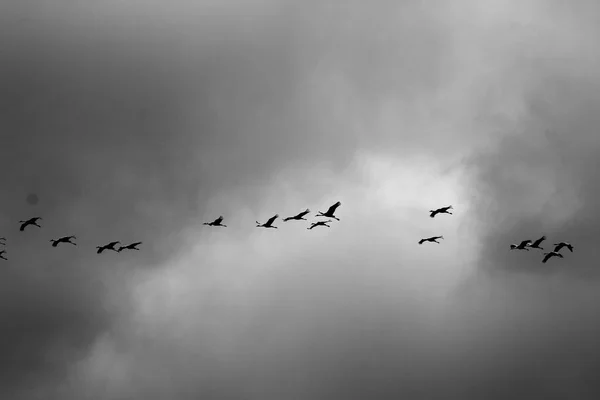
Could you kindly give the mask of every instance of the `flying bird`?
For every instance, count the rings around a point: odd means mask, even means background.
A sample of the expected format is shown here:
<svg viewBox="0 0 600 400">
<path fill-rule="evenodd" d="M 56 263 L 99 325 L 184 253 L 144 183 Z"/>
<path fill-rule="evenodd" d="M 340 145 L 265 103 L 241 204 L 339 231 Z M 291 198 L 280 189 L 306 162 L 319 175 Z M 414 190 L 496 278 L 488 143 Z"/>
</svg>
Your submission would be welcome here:
<svg viewBox="0 0 600 400">
<path fill-rule="evenodd" d="M 67 236 L 57 239 L 51 239 L 50 242 L 52 242 L 52 247 L 57 247 L 58 244 L 63 243 L 69 243 L 73 245 L 76 245 L 76 243 L 74 243 L 70 240 L 72 239 L 76 239 L 76 237 L 74 236 Z"/>
<path fill-rule="evenodd" d="M 114 241 L 102 246 L 96 246 L 97 250 L 97 254 L 101 254 L 104 250 L 111 250 L 117 252 L 119 251 L 114 247 L 118 244 L 120 244 L 120 242 L 118 241 Z"/>
<path fill-rule="evenodd" d="M 571 252 L 573 252 L 573 246 L 569 243 L 565 242 L 561 242 L 553 245 L 555 245 L 554 253 L 555 252 L 559 252 L 563 247 L 567 247 L 570 251 Z"/>
<path fill-rule="evenodd" d="M 25 228 L 30 225 L 33 225 L 41 228 L 41 226 L 37 224 L 37 221 L 43 219 L 40 217 L 34 217 L 24 221 L 19 221 L 20 224 L 21 222 L 20 231 L 24 231 Z"/>
<path fill-rule="evenodd" d="M 550 258 L 555 257 L 564 258 L 562 254 L 558 253 L 559 252 L 551 251 L 553 252 L 545 253 L 544 252 L 545 257 L 543 258 L 542 263 L 546 263 Z"/>
<path fill-rule="evenodd" d="M 204 222 L 203 225 L 213 226 L 217 226 L 226 227 L 226 225 L 222 224 L 223 218 L 223 216 L 219 216 L 218 218 L 211 222 Z"/>
<path fill-rule="evenodd" d="M 510 247 L 511 250 L 524 250 L 528 251 L 530 250 L 526 247 L 533 241 L 529 240 L 525 240 L 518 244 L 511 244 Z"/>
<path fill-rule="evenodd" d="M 141 242 L 134 242 L 136 243 L 132 243 L 126 246 L 120 246 L 118 250 L 117 248 L 117 252 L 121 252 L 123 250 L 140 250 L 137 246 L 143 243 Z"/>
<path fill-rule="evenodd" d="M 297 215 L 284 218 L 283 221 L 286 222 L 292 220 L 305 220 L 307 219 L 303 217 L 306 215 L 311 211 L 307 208 L 307 209 L 297 214 Z"/>
<path fill-rule="evenodd" d="M 339 217 L 338 219 L 334 214 L 336 210 L 340 205 L 341 207 L 341 203 L 342 202 L 338 201 L 330 207 L 329 208 L 325 213 L 319 211 L 316 215 L 316 216 L 320 216 L 329 218 L 333 218 L 339 221 Z"/>
<path fill-rule="evenodd" d="M 276 214 L 263 224 L 259 223 L 261 222 L 256 221 L 257 227 L 269 228 L 273 228 L 276 229 L 278 228 L 272 225 L 274 222 L 279 216 L 280 215 Z"/>
<path fill-rule="evenodd" d="M 312 223 L 310 227 L 306 229 L 310 230 L 314 228 L 315 227 L 319 226 L 323 226 L 330 227 L 330 226 L 326 224 L 332 222 L 331 220 L 326 220 L 328 221 L 320 221 Z"/>
<path fill-rule="evenodd" d="M 438 243 L 439 245 L 438 239 L 444 239 L 444 237 L 442 236 L 432 236 L 434 237 L 425 238 L 421 239 L 418 243 L 421 245 L 422 244 L 425 242 L 429 242 Z"/>
<path fill-rule="evenodd" d="M 444 213 L 452 215 L 452 213 L 448 211 L 453 208 L 451 204 L 450 206 L 439 208 L 435 210 L 429 210 L 431 219 L 432 218 L 434 218 L 436 214 Z"/>
<path fill-rule="evenodd" d="M 543 248 L 539 246 L 545 239 L 546 241 L 546 237 L 545 235 L 535 241 L 531 244 L 528 246 L 531 248 L 535 248 L 543 250 Z"/>
<path fill-rule="evenodd" d="M 3 260 L 7 260 L 8 259 L 4 257 L 4 254 L 8 253 L 4 250 L 1 250 L 0 253 L 0 258 L 5 259 Z"/>
</svg>

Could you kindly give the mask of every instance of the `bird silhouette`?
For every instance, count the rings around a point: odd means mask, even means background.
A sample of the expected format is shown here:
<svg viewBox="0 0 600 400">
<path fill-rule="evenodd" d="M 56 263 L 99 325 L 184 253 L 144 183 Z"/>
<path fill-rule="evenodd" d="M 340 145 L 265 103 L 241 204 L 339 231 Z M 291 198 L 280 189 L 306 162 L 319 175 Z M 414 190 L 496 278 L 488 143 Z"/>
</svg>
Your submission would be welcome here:
<svg viewBox="0 0 600 400">
<path fill-rule="evenodd" d="M 573 252 L 573 246 L 569 243 L 565 242 L 561 242 L 553 245 L 555 245 L 554 253 L 555 252 L 559 252 L 563 247 L 567 247 L 570 251 L 571 252 Z"/>
<path fill-rule="evenodd" d="M 41 226 L 37 224 L 37 221 L 43 219 L 40 217 L 34 217 L 24 221 L 19 221 L 20 224 L 21 222 L 20 231 L 24 231 L 25 228 L 30 225 L 36 226 L 41 228 Z"/>
<path fill-rule="evenodd" d="M 97 254 L 101 254 L 104 250 L 111 250 L 117 252 L 119 251 L 113 247 L 121 243 L 118 241 L 114 241 L 102 246 L 96 246 L 97 250 Z"/>
<path fill-rule="evenodd" d="M 425 238 L 421 239 L 418 243 L 421 245 L 422 244 L 425 242 L 429 242 L 438 243 L 439 245 L 438 239 L 444 239 L 444 237 L 442 236 L 432 236 L 434 237 Z"/>
<path fill-rule="evenodd" d="M 3 260 L 7 260 L 8 259 L 4 257 L 4 254 L 8 253 L 4 250 L 1 250 L 0 253 L 0 258 L 5 259 Z"/>
<path fill-rule="evenodd" d="M 136 243 L 132 243 L 126 246 L 120 246 L 118 250 L 117 248 L 117 252 L 121 252 L 123 250 L 140 250 L 137 246 L 143 243 L 141 242 L 134 242 Z"/>
<path fill-rule="evenodd" d="M 68 243 L 74 245 L 76 245 L 76 243 L 74 243 L 70 240 L 72 239 L 76 239 L 76 237 L 74 236 L 66 236 L 58 239 L 51 239 L 50 242 L 52 242 L 52 247 L 56 247 L 61 243 Z"/>
<path fill-rule="evenodd" d="M 278 228 L 272 225 L 274 222 L 279 216 L 280 215 L 276 214 L 263 224 L 259 223 L 261 222 L 256 221 L 257 227 L 269 228 L 273 228 L 276 229 Z"/>
<path fill-rule="evenodd" d="M 203 225 L 214 226 L 226 227 L 226 225 L 222 224 L 223 218 L 223 216 L 219 216 L 218 218 L 211 222 L 204 222 Z"/>
<path fill-rule="evenodd" d="M 339 221 L 339 217 L 338 219 L 334 214 L 336 210 L 342 203 L 339 201 L 337 202 L 331 206 L 329 208 L 325 213 L 319 211 L 316 215 L 317 216 L 331 218 L 335 219 Z"/>
<path fill-rule="evenodd" d="M 310 227 L 306 228 L 309 230 L 310 230 L 318 226 L 323 226 L 330 227 L 330 226 L 326 224 L 332 222 L 331 220 L 326 220 L 328 221 L 319 221 L 312 223 Z"/>
<path fill-rule="evenodd" d="M 453 208 L 451 204 L 450 206 L 439 208 L 435 210 L 429 210 L 430 214 L 430 217 L 433 218 L 438 214 L 440 214 L 444 213 L 452 215 L 452 213 L 448 211 Z"/>
<path fill-rule="evenodd" d="M 307 209 L 293 216 L 287 217 L 282 220 L 285 222 L 292 220 L 306 220 L 306 218 L 304 218 L 310 211 L 308 208 Z"/>
<path fill-rule="evenodd" d="M 546 241 L 546 237 L 545 235 L 535 241 L 531 244 L 528 246 L 531 248 L 535 248 L 543 250 L 543 249 L 540 245 L 545 239 Z"/>
<path fill-rule="evenodd" d="M 544 252 L 544 256 L 545 256 L 542 261 L 542 263 L 546 263 L 550 258 L 555 257 L 564 258 L 562 254 L 558 253 L 559 252 L 551 251 L 553 252 L 545 253 Z"/>
<path fill-rule="evenodd" d="M 526 247 L 533 241 L 529 240 L 525 240 L 523 241 L 517 245 L 518 244 L 511 244 L 510 247 L 511 250 L 524 250 L 528 251 L 530 250 Z"/>
</svg>

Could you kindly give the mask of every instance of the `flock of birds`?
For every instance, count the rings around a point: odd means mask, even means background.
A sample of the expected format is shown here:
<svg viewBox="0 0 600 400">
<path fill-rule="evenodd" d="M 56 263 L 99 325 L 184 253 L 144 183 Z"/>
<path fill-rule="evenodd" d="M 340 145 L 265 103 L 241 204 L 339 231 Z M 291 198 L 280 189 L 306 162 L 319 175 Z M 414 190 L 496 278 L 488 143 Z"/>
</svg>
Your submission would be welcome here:
<svg viewBox="0 0 600 400">
<path fill-rule="evenodd" d="M 122 243 L 118 241 L 114 241 L 101 246 L 96 246 L 97 254 L 100 254 L 106 250 L 114 251 L 119 253 L 124 250 L 139 250 L 137 246 L 143 243 L 138 241 L 125 246 L 116 247 Z M 510 250 L 522 250 L 529 251 L 530 248 L 545 250 L 540 246 L 547 236 L 543 236 L 535 241 L 529 240 L 524 240 L 518 244 L 510 244 Z M 544 253 L 544 257 L 541 263 L 545 263 L 553 257 L 564 258 L 560 251 L 565 247 L 573 253 L 573 247 L 570 243 L 564 242 L 554 243 L 554 250 L 550 252 Z M 330 218 L 340 221 L 340 219 L 334 215 L 341 202 L 339 201 L 328 208 L 326 212 L 317 211 L 316 217 L 323 217 Z M 50 240 L 52 247 L 57 247 L 60 243 L 76 245 L 73 241 L 77 237 L 72 235 Z M 34 217 L 20 222 L 20 231 L 23 232 L 27 226 L 32 226 L 41 227 L 37 222 L 43 219 L 40 217 Z M 278 229 L 278 227 L 273 225 L 275 221 L 279 218 L 279 214 L 276 214 L 263 223 L 256 221 L 256 227 Z M 450 211 L 454 207 L 448 206 L 429 211 L 431 219 L 440 214 L 446 214 L 453 215 Z M 289 217 L 283 218 L 284 222 L 295 220 L 308 220 L 304 217 L 310 213 L 310 209 L 307 209 L 295 215 Z M 223 224 L 224 217 L 220 216 L 211 222 L 205 222 L 202 224 L 214 227 L 228 227 Z M 311 230 L 316 227 L 321 226 L 330 227 L 331 219 L 312 222 L 307 229 Z M 431 236 L 433 237 L 423 238 L 417 242 L 420 245 L 426 242 L 437 243 L 439 239 L 444 239 L 444 236 Z M 5 256 L 7 250 L 0 250 L 0 258 L 7 260 Z M 6 246 L 6 238 L 0 236 L 0 245 Z"/>
<path fill-rule="evenodd" d="M 530 240 L 524 240 L 517 244 L 511 244 L 510 247 L 511 250 L 522 250 L 529 251 L 530 248 L 545 250 L 540 246 L 543 241 L 547 239 L 545 235 L 540 238 L 534 241 Z M 553 257 L 564 258 L 564 256 L 559 252 L 566 247 L 572 253 L 574 248 L 570 243 L 564 242 L 554 243 L 554 250 L 549 252 L 543 253 L 544 257 L 541 263 L 545 263 Z"/>
<path fill-rule="evenodd" d="M 138 245 L 142 244 L 142 242 L 137 242 L 129 244 L 130 245 L 115 247 L 122 243 L 119 241 L 114 241 L 102 246 L 96 246 L 97 254 L 101 254 L 104 250 L 111 250 L 119 253 L 124 250 L 139 250 Z M 37 223 L 43 219 L 40 217 L 34 217 L 27 220 L 18 221 L 21 225 L 19 231 L 23 232 L 29 226 L 35 226 L 39 228 L 42 226 Z M 55 239 L 50 239 L 51 245 L 52 247 L 56 247 L 62 243 L 76 245 L 73 241 L 77 237 L 72 235 L 70 236 L 66 236 Z M 7 260 L 4 254 L 8 254 L 6 250 L 0 250 L 0 258 Z M 5 246 L 6 244 L 6 237 L 0 237 L 0 245 Z"/>
</svg>

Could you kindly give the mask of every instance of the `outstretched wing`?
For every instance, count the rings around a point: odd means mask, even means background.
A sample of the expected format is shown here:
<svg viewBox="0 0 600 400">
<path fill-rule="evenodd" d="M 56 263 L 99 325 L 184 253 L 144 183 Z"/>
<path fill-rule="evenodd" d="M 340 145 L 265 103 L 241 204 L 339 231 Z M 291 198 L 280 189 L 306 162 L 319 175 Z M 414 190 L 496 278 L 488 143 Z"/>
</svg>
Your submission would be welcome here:
<svg viewBox="0 0 600 400">
<path fill-rule="evenodd" d="M 421 245 L 422 244 L 426 241 L 428 241 L 426 239 L 422 239 L 417 243 Z"/>
<path fill-rule="evenodd" d="M 552 254 L 551 253 L 547 253 L 542 261 L 542 263 L 546 263 L 552 256 Z"/>
<path fill-rule="evenodd" d="M 143 243 L 141 242 L 136 242 L 131 244 L 127 247 L 135 247 Z"/>
<path fill-rule="evenodd" d="M 295 218 L 301 218 L 308 214 L 310 211 L 311 210 L 307 209 L 306 210 L 296 215 Z"/>
<path fill-rule="evenodd" d="M 546 237 L 545 235 L 543 236 L 537 240 L 530 246 L 535 247 L 536 247 L 540 245 L 545 239 L 546 241 Z"/>
<path fill-rule="evenodd" d="M 280 216 L 277 214 L 275 215 L 268 220 L 265 225 L 270 226 L 274 223 L 274 221 Z"/>
<path fill-rule="evenodd" d="M 433 219 L 438 212 L 438 210 L 433 210 L 435 211 L 431 211 L 430 215 L 431 219 L 432 217 Z"/>
<path fill-rule="evenodd" d="M 219 216 L 218 218 L 213 221 L 213 224 L 220 225 L 223 220 L 223 216 Z"/>
<path fill-rule="evenodd" d="M 341 206 L 341 202 L 339 201 L 330 207 L 326 213 L 326 214 L 333 215 L 333 214 L 338 207 Z"/>
</svg>

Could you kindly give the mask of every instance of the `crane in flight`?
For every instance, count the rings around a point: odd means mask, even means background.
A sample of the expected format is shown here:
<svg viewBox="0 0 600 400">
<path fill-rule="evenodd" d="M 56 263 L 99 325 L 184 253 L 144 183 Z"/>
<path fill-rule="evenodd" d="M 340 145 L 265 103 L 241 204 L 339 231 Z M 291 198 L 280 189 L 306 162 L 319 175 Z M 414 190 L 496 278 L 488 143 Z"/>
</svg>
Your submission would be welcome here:
<svg viewBox="0 0 600 400">
<path fill-rule="evenodd" d="M 27 226 L 31 225 L 36 226 L 41 228 L 41 226 L 37 224 L 37 221 L 43 219 L 40 217 L 34 217 L 27 220 L 21 221 L 19 221 L 20 224 L 21 222 L 20 231 L 24 231 Z"/>
<path fill-rule="evenodd" d="M 450 206 L 439 208 L 435 210 L 429 210 L 430 213 L 430 217 L 433 218 L 438 214 L 442 214 L 444 213 L 452 215 L 452 213 L 448 211 L 453 208 L 451 204 Z"/>
<path fill-rule="evenodd" d="M 328 221 L 319 221 L 312 223 L 310 227 L 306 228 L 309 230 L 310 230 L 318 226 L 323 226 L 330 227 L 330 226 L 326 224 L 332 222 L 331 220 L 326 220 Z"/>
<path fill-rule="evenodd" d="M 120 244 L 120 242 L 118 241 L 114 241 L 102 246 L 96 246 L 97 250 L 97 254 L 101 254 L 104 250 L 111 250 L 117 252 L 119 251 L 114 247 L 118 244 Z"/>
<path fill-rule="evenodd" d="M 310 211 L 307 207 L 307 209 L 293 216 L 287 217 L 282 220 L 285 222 L 292 220 L 305 220 L 307 219 L 303 217 L 306 216 L 309 212 L 310 214 Z"/>
<path fill-rule="evenodd" d="M 261 222 L 256 221 L 256 227 L 271 228 L 277 229 L 279 227 L 276 227 L 272 225 L 274 222 L 279 216 L 280 215 L 276 214 L 263 224 L 259 223 Z"/>
<path fill-rule="evenodd" d="M 341 202 L 339 201 L 337 202 L 331 206 L 329 208 L 325 213 L 319 211 L 316 215 L 317 216 L 331 218 L 335 219 L 339 221 L 340 219 L 335 216 L 334 214 L 336 210 L 340 205 L 341 207 Z"/>
<path fill-rule="evenodd" d="M 120 246 L 117 250 L 117 252 L 120 252 L 127 249 L 128 250 L 140 250 L 137 246 L 143 243 L 141 242 L 134 242 L 136 243 L 132 243 L 126 246 Z"/>
<path fill-rule="evenodd" d="M 50 242 L 52 242 L 52 247 L 56 247 L 61 243 L 69 243 L 73 245 L 75 245 L 77 244 L 71 241 L 71 240 L 77 238 L 74 236 L 66 236 L 58 239 L 51 239 Z"/>
<path fill-rule="evenodd" d="M 567 247 L 570 251 L 571 252 L 573 252 L 573 246 L 569 243 L 565 242 L 561 242 L 556 244 L 555 243 L 555 247 L 554 252 L 559 252 L 563 247 Z"/>
<path fill-rule="evenodd" d="M 518 244 L 511 244 L 510 247 L 511 250 L 524 250 L 528 251 L 530 250 L 526 247 L 533 241 L 529 240 L 523 240 L 522 242 L 517 245 Z"/>
<path fill-rule="evenodd" d="M 0 253 L 0 258 L 5 259 L 3 260 L 7 260 L 8 259 L 4 257 L 4 254 L 8 253 L 4 250 L 1 250 Z"/>
<path fill-rule="evenodd" d="M 436 240 L 440 239 L 444 239 L 444 237 L 442 236 L 432 236 L 434 237 L 424 238 L 422 239 L 418 242 L 420 245 L 424 243 L 425 242 L 440 243 Z"/>
<path fill-rule="evenodd" d="M 544 256 L 545 256 L 542 261 L 542 263 L 546 263 L 550 258 L 555 257 L 564 258 L 562 254 L 558 253 L 559 252 L 551 251 L 553 252 L 545 253 L 544 252 Z"/>
<path fill-rule="evenodd" d="M 531 248 L 535 248 L 543 250 L 543 249 L 540 245 L 545 239 L 546 241 L 546 237 L 545 235 L 535 241 L 531 244 L 528 246 Z"/>
<path fill-rule="evenodd" d="M 222 224 L 223 218 L 223 216 L 219 216 L 218 218 L 211 222 L 204 222 L 203 225 L 214 226 L 226 227 L 226 225 Z"/>
</svg>

